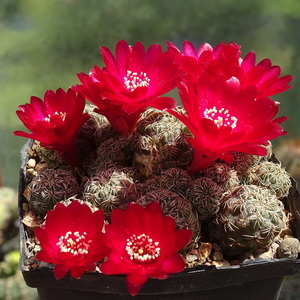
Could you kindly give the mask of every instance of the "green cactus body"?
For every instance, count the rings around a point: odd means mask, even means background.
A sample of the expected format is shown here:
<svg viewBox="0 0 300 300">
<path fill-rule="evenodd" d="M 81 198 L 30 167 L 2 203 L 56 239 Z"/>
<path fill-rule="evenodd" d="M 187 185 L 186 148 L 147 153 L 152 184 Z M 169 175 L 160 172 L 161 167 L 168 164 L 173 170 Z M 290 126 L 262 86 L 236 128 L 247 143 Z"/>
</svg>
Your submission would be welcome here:
<svg viewBox="0 0 300 300">
<path fill-rule="evenodd" d="M 232 256 L 249 251 L 255 251 L 269 246 L 279 235 L 282 230 L 286 228 L 287 218 L 284 211 L 283 203 L 277 199 L 275 195 L 265 188 L 252 185 L 247 185 L 236 188 L 233 192 L 224 195 L 221 201 L 220 209 L 213 222 L 212 229 L 212 239 L 221 246 L 226 255 Z"/>
<path fill-rule="evenodd" d="M 137 125 L 137 131 L 142 135 L 147 135 L 153 137 L 160 145 L 171 144 L 183 130 L 184 126 L 178 119 L 166 112 L 155 110 L 157 109 L 148 109 L 142 116 L 139 121 Z"/>
<path fill-rule="evenodd" d="M 247 176 L 250 182 L 256 185 L 266 187 L 275 194 L 277 198 L 282 198 L 287 196 L 289 192 L 291 185 L 290 175 L 284 170 L 280 164 L 276 164 L 272 162 L 266 161 L 254 167 L 249 170 Z"/>
<path fill-rule="evenodd" d="M 103 209 L 105 214 L 107 218 L 109 218 L 112 210 L 116 208 L 122 209 L 126 207 L 128 203 L 136 201 L 136 200 L 139 195 L 133 180 L 130 176 L 131 169 L 126 173 L 126 168 L 119 171 L 113 168 L 102 172 L 98 173 L 98 175 L 90 178 L 86 181 L 83 187 L 82 199 L 89 202 L 98 208 Z"/>
<path fill-rule="evenodd" d="M 159 111 L 154 109 L 148 109 L 143 115 L 137 125 L 137 131 L 143 136 L 147 135 L 152 137 L 152 139 L 156 142 L 160 157 L 160 162 L 164 170 L 172 167 L 185 167 L 192 161 L 193 150 L 185 138 L 191 135 L 183 124 L 176 118 L 166 112 Z"/>
<path fill-rule="evenodd" d="M 53 209 L 54 205 L 58 202 L 65 200 L 73 196 L 78 195 L 80 191 L 77 179 L 72 171 L 61 169 L 46 169 L 34 178 L 26 188 L 23 195 L 27 198 L 30 209 L 34 211 L 35 214 L 41 217 L 45 216 L 48 210 Z"/>
</svg>

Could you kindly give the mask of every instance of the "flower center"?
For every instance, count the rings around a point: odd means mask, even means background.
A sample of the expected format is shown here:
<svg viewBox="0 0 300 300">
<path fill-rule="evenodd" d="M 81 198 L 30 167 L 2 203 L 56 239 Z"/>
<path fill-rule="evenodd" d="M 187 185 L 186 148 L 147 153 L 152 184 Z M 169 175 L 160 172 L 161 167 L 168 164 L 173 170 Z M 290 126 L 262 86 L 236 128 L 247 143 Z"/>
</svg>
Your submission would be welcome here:
<svg viewBox="0 0 300 300">
<path fill-rule="evenodd" d="M 124 83 L 126 88 L 131 91 L 135 90 L 138 86 L 139 87 L 149 86 L 150 80 L 147 76 L 147 74 L 143 72 L 141 72 L 138 74 L 137 72 L 133 72 L 129 70 L 128 69 L 126 75 L 124 78 Z"/>
<path fill-rule="evenodd" d="M 87 233 L 86 232 L 80 233 L 78 231 L 74 232 L 68 231 L 65 236 L 61 236 L 57 244 L 62 252 L 69 252 L 75 255 L 81 254 L 82 255 L 87 254 L 90 246 L 91 240 L 87 241 L 86 242 L 86 237 Z"/>
<path fill-rule="evenodd" d="M 126 250 L 129 255 L 130 259 L 133 260 L 137 261 L 139 263 L 148 263 L 154 261 L 160 255 L 160 251 L 159 242 L 154 242 L 148 235 L 142 234 L 138 236 L 137 237 L 134 233 L 130 238 L 127 239 Z"/>
<path fill-rule="evenodd" d="M 218 128 L 222 126 L 228 126 L 232 128 L 233 129 L 236 127 L 238 120 L 236 117 L 230 115 L 229 110 L 224 108 L 219 109 L 219 110 L 214 106 L 213 108 L 207 109 L 204 112 L 205 119 L 206 118 L 212 120 L 217 126 Z"/>
<path fill-rule="evenodd" d="M 44 117 L 46 118 L 44 120 L 48 122 L 50 122 L 51 116 L 55 115 L 59 115 L 63 122 L 65 120 L 66 114 L 65 112 L 55 112 L 55 113 L 51 115 L 52 114 L 48 114 L 48 117 Z"/>
</svg>

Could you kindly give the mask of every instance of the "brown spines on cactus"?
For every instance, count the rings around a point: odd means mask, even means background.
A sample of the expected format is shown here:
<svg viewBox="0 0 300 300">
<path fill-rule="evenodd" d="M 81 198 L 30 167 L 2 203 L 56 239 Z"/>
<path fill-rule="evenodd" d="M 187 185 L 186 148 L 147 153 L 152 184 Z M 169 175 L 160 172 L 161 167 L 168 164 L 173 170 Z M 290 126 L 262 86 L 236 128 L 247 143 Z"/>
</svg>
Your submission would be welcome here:
<svg viewBox="0 0 300 300">
<path fill-rule="evenodd" d="M 169 190 L 183 196 L 185 196 L 188 187 L 191 181 L 190 175 L 184 170 L 176 168 L 170 168 L 170 169 L 162 171 L 160 175 L 153 176 L 146 180 L 141 182 L 137 183 L 137 187 L 143 195 L 149 192 L 151 192 L 164 189 Z"/>
<path fill-rule="evenodd" d="M 237 187 L 240 183 L 239 178 L 236 171 L 227 164 L 220 162 L 215 162 L 215 163 L 211 165 L 211 166 L 204 170 L 204 173 L 205 177 L 209 178 L 219 185 L 222 189 L 225 192 L 232 189 Z"/>
<path fill-rule="evenodd" d="M 171 144 L 167 144 L 162 146 L 160 149 L 160 151 L 162 159 L 162 168 L 165 169 L 176 167 L 185 169 L 191 164 L 193 157 L 193 150 L 189 143 L 187 142 L 186 137 L 190 137 L 190 133 L 184 131 L 179 134 Z"/>
<path fill-rule="evenodd" d="M 224 163 L 215 162 L 215 163 L 211 165 L 211 166 L 204 170 L 205 177 L 207 177 L 217 183 L 223 183 L 227 181 L 230 177 L 230 173 L 231 167 Z"/>
<path fill-rule="evenodd" d="M 256 156 L 240 152 L 234 152 L 233 154 L 234 160 L 232 164 L 231 162 L 231 167 L 237 172 L 238 176 L 243 176 L 248 170 L 250 168 L 260 159 Z"/>
<path fill-rule="evenodd" d="M 169 190 L 163 189 L 151 192 L 150 192 L 143 196 L 138 199 L 137 203 L 144 206 L 153 201 L 157 201 L 161 205 L 164 215 L 169 215 L 174 218 L 176 225 L 178 229 L 184 228 L 188 228 L 194 232 L 193 241 L 197 240 L 200 236 L 200 224 L 197 213 L 193 208 L 190 202 L 185 198 Z"/>
<path fill-rule="evenodd" d="M 109 139 L 105 141 L 97 148 L 96 152 L 93 153 L 84 160 L 84 167 L 88 176 L 94 176 L 103 170 L 110 168 L 120 168 L 130 166 L 132 163 L 132 153 L 126 149 L 128 149 L 131 141 L 128 137 L 118 136 L 119 137 Z"/>
<path fill-rule="evenodd" d="M 130 176 L 130 171 L 126 175 L 126 168 L 121 171 L 113 168 L 101 172 L 96 176 L 87 179 L 83 185 L 82 190 L 82 199 L 91 203 L 98 208 L 104 210 L 105 215 L 108 220 L 112 211 L 112 210 L 116 208 L 123 209 L 131 202 L 135 202 L 139 196 L 137 189 L 133 180 Z"/>
<path fill-rule="evenodd" d="M 176 168 L 171 168 L 162 172 L 158 179 L 159 184 L 161 189 L 165 189 L 170 190 L 180 195 L 181 195 L 185 196 L 187 191 L 188 186 L 190 185 L 191 179 L 190 175 L 184 170 Z"/>
<path fill-rule="evenodd" d="M 201 177 L 194 180 L 191 184 L 188 190 L 187 194 L 187 198 L 192 204 L 198 212 L 198 216 L 200 221 L 206 221 L 213 217 L 219 210 L 220 201 L 222 196 L 223 191 L 220 186 L 209 178 L 205 177 Z"/>
<path fill-rule="evenodd" d="M 164 117 L 164 112 L 153 108 L 149 108 L 143 113 L 142 114 L 136 125 L 137 129 L 137 132 L 143 135 L 145 134 L 150 135 L 150 133 L 149 126 L 154 123 L 158 122 L 160 120 Z"/>
<path fill-rule="evenodd" d="M 89 155 L 94 151 L 96 150 L 96 146 L 94 136 L 95 132 L 95 128 L 86 122 L 80 129 L 79 131 L 79 135 L 77 141 L 77 155 L 79 160 L 82 161 L 85 157 Z"/>
<path fill-rule="evenodd" d="M 56 203 L 67 199 L 73 196 L 79 195 L 80 191 L 76 176 L 72 171 L 61 169 L 46 169 L 39 174 L 29 183 L 25 189 L 24 194 L 28 201 L 29 207 L 35 214 L 43 218 L 46 214 L 48 210 L 53 209 Z"/>
<path fill-rule="evenodd" d="M 117 138 L 119 135 L 112 126 L 108 123 L 109 124 L 104 124 L 95 131 L 95 143 L 97 147 L 101 146 L 106 140 L 113 138 Z"/>
<path fill-rule="evenodd" d="M 111 127 L 111 126 L 107 119 L 103 116 L 93 111 L 96 106 L 87 104 L 85 108 L 85 112 L 87 112 L 91 117 L 83 125 L 80 129 L 79 134 L 77 141 L 77 150 L 78 156 L 81 161 L 87 156 L 91 154 L 99 145 L 99 130 L 107 127 Z M 105 140 L 105 137 L 102 139 Z"/>
<path fill-rule="evenodd" d="M 220 209 L 216 215 L 213 223 L 211 227 L 211 233 L 212 241 L 218 243 L 222 248 L 225 255 L 232 257 L 249 251 L 251 252 L 263 249 L 272 243 L 278 238 L 282 230 L 286 228 L 287 220 L 284 209 L 283 203 L 277 199 L 275 195 L 265 188 L 253 185 L 245 185 L 235 189 L 233 192 L 225 194 L 221 201 Z"/>
</svg>

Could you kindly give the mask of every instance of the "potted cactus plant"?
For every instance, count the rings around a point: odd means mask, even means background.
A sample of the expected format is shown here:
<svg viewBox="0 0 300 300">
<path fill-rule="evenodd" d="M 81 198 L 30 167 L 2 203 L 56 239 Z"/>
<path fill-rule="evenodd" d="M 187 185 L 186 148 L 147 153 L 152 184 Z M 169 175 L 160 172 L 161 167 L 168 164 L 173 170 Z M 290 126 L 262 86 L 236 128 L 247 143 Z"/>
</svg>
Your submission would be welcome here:
<svg viewBox="0 0 300 300">
<path fill-rule="evenodd" d="M 28 285 L 37 288 L 41 299 L 83 299 L 114 299 L 120 295 L 125 299 L 134 296 L 138 299 L 172 299 L 175 295 L 181 299 L 216 299 L 225 293 L 228 299 L 276 299 L 284 276 L 296 273 L 299 268 L 299 195 L 294 182 L 272 153 L 271 140 L 286 134 L 281 125 L 287 117 L 276 117 L 280 104 L 270 97 L 288 89 L 292 76 L 280 76 L 280 67 L 273 65 L 268 58 L 256 64 L 254 51 L 242 58 L 239 44 L 223 42 L 215 47 L 205 43 L 197 49 L 188 41 L 184 42 L 182 52 L 170 42 L 166 51 L 155 43 L 146 50 L 139 41 L 132 47 L 122 40 L 117 43 L 115 57 L 107 47 L 100 47 L 105 67 L 96 66 L 87 74 L 78 74 L 80 83 L 67 90 L 47 91 L 43 99 L 32 97 L 29 104 L 20 105 L 17 115 L 31 133 L 16 130 L 15 135 L 31 138 L 22 149 L 19 204 L 22 249 L 21 270 Z M 177 107 L 175 99 L 163 95 L 176 88 L 177 88 L 183 105 Z"/>
</svg>

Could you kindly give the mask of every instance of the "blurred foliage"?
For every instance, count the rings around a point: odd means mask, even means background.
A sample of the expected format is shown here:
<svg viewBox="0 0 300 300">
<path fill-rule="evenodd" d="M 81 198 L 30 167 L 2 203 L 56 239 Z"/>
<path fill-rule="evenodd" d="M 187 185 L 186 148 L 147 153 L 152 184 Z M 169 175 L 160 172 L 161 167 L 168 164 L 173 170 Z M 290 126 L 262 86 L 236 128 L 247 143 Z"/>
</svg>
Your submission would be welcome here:
<svg viewBox="0 0 300 300">
<path fill-rule="evenodd" d="M 0 87 L 1 91 L 0 102 L 1 107 L 0 114 L 0 159 L 5 184 L 16 188 L 18 179 L 18 170 L 20 162 L 19 153 L 21 145 L 25 143 L 25 139 L 13 136 L 11 132 L 24 128 L 14 113 L 18 105 L 28 102 L 31 95 L 42 97 L 46 89 L 67 88 L 71 85 L 78 83 L 76 73 L 83 72 L 87 73 L 94 65 L 101 65 L 99 46 L 104 45 L 113 49 L 118 40 L 124 39 L 132 44 L 139 39 L 147 47 L 153 43 L 159 43 L 165 47 L 165 41 L 169 40 L 180 47 L 184 39 L 190 40 L 197 46 L 204 42 L 209 42 L 214 46 L 223 40 L 229 42 L 233 40 L 241 45 L 244 54 L 254 49 L 259 60 L 268 57 L 281 66 L 284 74 L 293 74 L 296 78 L 293 83 L 295 88 L 277 96 L 277 100 L 281 101 L 281 115 L 287 115 L 291 118 L 283 125 L 294 137 L 300 133 L 300 127 L 297 116 L 300 112 L 298 75 L 300 66 L 298 55 L 300 49 L 299 36 L 300 8 L 297 0 L 286 0 L 283 7 L 281 0 L 246 0 L 242 1 L 230 0 L 172 0 L 174 1 L 148 0 L 141 1 L 135 0 L 53 0 L 49 1 L 27 0 L 1 0 L 0 5 L 0 35 L 1 39 L 0 56 Z"/>
</svg>

